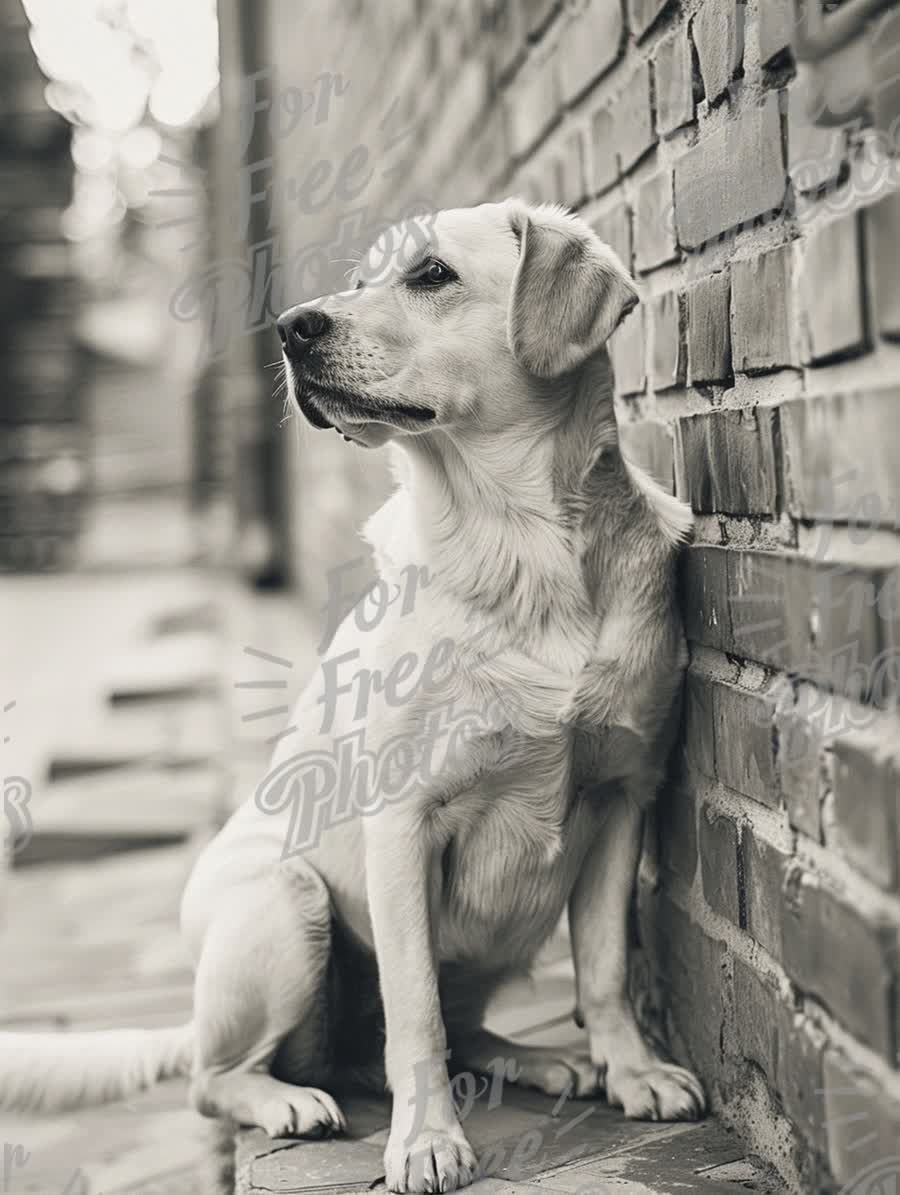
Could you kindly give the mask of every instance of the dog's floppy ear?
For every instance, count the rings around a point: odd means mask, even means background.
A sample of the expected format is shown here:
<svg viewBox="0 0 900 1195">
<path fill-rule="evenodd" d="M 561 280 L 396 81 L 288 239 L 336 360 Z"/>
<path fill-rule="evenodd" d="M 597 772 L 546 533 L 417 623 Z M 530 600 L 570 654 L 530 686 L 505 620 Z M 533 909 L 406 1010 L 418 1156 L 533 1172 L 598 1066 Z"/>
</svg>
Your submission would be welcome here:
<svg viewBox="0 0 900 1195">
<path fill-rule="evenodd" d="M 639 302 L 636 287 L 616 255 L 582 221 L 552 204 L 530 209 L 525 204 L 512 201 L 509 206 L 509 221 L 520 245 L 519 259 L 512 285 L 508 317 L 508 339 L 513 356 L 527 371 L 546 379 L 571 370 L 604 345 L 621 320 Z"/>
</svg>

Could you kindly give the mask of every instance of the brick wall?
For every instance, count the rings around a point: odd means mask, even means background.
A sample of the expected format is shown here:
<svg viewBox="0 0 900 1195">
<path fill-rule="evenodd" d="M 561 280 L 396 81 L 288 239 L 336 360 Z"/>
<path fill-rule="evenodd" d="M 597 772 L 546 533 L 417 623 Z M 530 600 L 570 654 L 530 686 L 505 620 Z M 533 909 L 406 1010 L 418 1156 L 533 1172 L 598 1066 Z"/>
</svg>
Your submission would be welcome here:
<svg viewBox="0 0 900 1195">
<path fill-rule="evenodd" d="M 900 550 L 900 192 L 900 161 L 891 156 L 900 108 L 900 10 L 870 3 L 865 25 L 854 3 L 795 15 L 789 0 L 681 0 L 508 1 L 325 3 L 305 8 L 279 0 L 271 3 L 272 55 L 283 94 L 332 74 L 331 95 L 274 148 L 280 253 L 302 263 L 290 301 L 332 289 L 376 221 L 391 221 L 412 201 L 448 207 L 516 193 L 576 206 L 637 274 L 645 298 L 612 342 L 623 444 L 697 511 L 697 534 L 683 568 L 684 606 L 692 651 L 683 734 L 642 867 L 639 920 L 643 946 L 635 973 L 644 1011 L 702 1072 L 720 1108 L 781 1171 L 790 1190 L 827 1191 L 899 1151 L 900 929 L 898 670 Z M 351 454 L 337 437 L 303 435 L 296 456 L 293 532 L 296 553 L 310 578 L 359 551 L 352 531 L 386 488 L 381 463 Z"/>
</svg>

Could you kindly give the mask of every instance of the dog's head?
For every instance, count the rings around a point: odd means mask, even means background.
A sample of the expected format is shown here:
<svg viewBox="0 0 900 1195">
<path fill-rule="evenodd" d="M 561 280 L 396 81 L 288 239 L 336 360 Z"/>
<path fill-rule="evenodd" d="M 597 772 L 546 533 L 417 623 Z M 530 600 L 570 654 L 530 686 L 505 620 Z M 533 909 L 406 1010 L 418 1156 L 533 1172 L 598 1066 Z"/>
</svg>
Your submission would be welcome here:
<svg viewBox="0 0 900 1195">
<path fill-rule="evenodd" d="M 555 383 L 601 349 L 624 316 L 638 302 L 635 287 L 618 258 L 582 220 L 553 205 L 530 207 L 517 199 L 412 219 L 387 231 L 361 260 L 349 290 L 286 310 L 277 320 L 292 396 L 307 419 L 318 428 L 334 427 L 356 442 L 372 447 L 401 434 L 419 434 L 468 422 L 485 432 L 508 426 L 560 389 Z"/>
</svg>

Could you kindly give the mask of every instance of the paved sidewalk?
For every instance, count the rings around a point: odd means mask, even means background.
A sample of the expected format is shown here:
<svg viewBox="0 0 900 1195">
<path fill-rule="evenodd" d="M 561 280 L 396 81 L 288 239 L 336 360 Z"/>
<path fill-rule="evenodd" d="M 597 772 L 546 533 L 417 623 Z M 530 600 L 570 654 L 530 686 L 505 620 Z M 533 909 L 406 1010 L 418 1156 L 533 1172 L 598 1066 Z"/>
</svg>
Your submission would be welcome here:
<svg viewBox="0 0 900 1195">
<path fill-rule="evenodd" d="M 694 1124 L 662 1124 L 630 1121 L 601 1102 L 548 1097 L 505 1084 L 497 1090 L 480 1080 L 477 1100 L 469 1080 L 456 1083 L 465 1130 L 478 1155 L 483 1175 L 472 1187 L 473 1195 L 512 1195 L 544 1191 L 587 1195 L 731 1195 L 750 1190 L 760 1195 L 779 1195 L 781 1188 L 747 1153 L 740 1140 L 712 1119 Z M 382 1155 L 389 1127 L 389 1101 L 359 1098 L 342 1102 L 351 1129 L 347 1138 L 316 1142 L 271 1141 L 260 1131 L 243 1131 L 238 1137 L 236 1195 L 300 1192 L 346 1195 L 384 1189 Z M 488 1024 L 495 1032 L 530 1043 L 584 1048 L 584 1037 L 571 1020 L 573 982 L 569 960 L 559 957 L 563 943 L 556 939 L 549 952 L 552 960 L 538 967 L 533 983 L 521 982 L 506 990 L 489 1014 Z"/>
</svg>

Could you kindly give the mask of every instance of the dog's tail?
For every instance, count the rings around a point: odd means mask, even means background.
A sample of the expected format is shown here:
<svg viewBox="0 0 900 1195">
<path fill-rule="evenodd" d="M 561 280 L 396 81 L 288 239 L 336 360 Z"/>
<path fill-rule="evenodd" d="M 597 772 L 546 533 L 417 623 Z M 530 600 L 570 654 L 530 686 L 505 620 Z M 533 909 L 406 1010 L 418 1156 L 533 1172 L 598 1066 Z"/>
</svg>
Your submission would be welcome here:
<svg viewBox="0 0 900 1195">
<path fill-rule="evenodd" d="M 50 1112 L 103 1103 L 135 1094 L 165 1079 L 188 1074 L 191 1069 L 194 1043 L 193 1024 L 171 1028 L 153 1029 L 120 1029 L 84 1032 L 0 1033 L 0 1108 L 25 1112 Z"/>
</svg>

